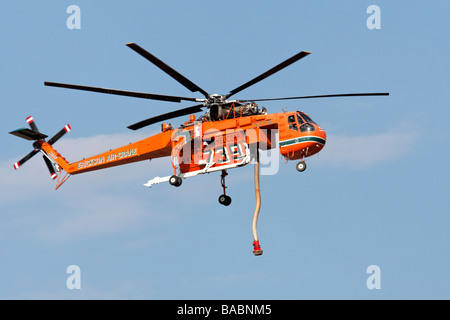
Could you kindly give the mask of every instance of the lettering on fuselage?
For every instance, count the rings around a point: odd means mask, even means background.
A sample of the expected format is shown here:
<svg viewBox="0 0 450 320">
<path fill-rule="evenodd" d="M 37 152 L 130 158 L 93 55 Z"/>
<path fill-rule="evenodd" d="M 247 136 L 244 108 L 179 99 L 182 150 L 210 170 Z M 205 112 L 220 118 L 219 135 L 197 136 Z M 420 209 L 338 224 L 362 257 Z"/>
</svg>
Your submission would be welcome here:
<svg viewBox="0 0 450 320">
<path fill-rule="evenodd" d="M 78 164 L 77 168 L 80 169 L 91 167 L 110 162 L 119 160 L 133 156 L 137 156 L 137 148 L 133 148 L 135 149 L 132 149 L 116 153 L 109 154 L 107 157 L 104 156 L 92 159 L 80 161 Z"/>
<path fill-rule="evenodd" d="M 226 164 L 237 161 L 242 160 L 245 156 L 245 147 L 243 142 L 239 142 L 235 145 L 231 145 L 217 146 L 213 148 L 208 148 L 203 152 L 204 158 L 208 163 L 213 163 Z"/>
<path fill-rule="evenodd" d="M 106 162 L 118 160 L 132 156 L 138 155 L 137 154 L 137 148 L 133 148 L 135 149 L 128 150 L 121 152 L 108 155 Z"/>
<path fill-rule="evenodd" d="M 188 170 L 186 166 L 198 165 L 199 163 L 213 165 L 220 165 L 241 164 L 247 154 L 248 145 L 245 142 L 245 133 L 241 130 L 234 130 L 220 131 L 216 129 L 210 129 L 201 136 L 191 139 L 191 131 L 178 131 L 172 136 L 172 141 L 177 141 L 178 143 L 172 150 L 172 160 L 176 165 L 183 164 L 183 170 Z"/>
<path fill-rule="evenodd" d="M 255 127 L 261 127 L 271 125 L 275 123 L 270 119 L 266 119 L 268 120 L 264 120 L 256 121 L 254 124 Z"/>
<path fill-rule="evenodd" d="M 77 168 L 80 169 L 89 167 L 94 166 L 101 164 L 105 162 L 105 157 L 98 157 L 100 158 L 96 158 L 84 161 L 79 162 Z"/>
</svg>

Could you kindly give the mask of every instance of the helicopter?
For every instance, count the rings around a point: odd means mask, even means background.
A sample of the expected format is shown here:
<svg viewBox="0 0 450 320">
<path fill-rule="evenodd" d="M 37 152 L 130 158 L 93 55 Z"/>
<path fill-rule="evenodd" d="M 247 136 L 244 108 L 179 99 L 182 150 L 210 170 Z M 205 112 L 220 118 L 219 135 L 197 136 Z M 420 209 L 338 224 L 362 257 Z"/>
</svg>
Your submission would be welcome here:
<svg viewBox="0 0 450 320">
<path fill-rule="evenodd" d="M 224 94 L 210 94 L 161 60 L 135 43 L 126 43 L 128 47 L 146 59 L 192 92 L 203 94 L 201 98 L 165 95 L 45 81 L 43 85 L 48 86 L 178 103 L 185 101 L 193 102 L 197 104 L 143 120 L 128 126 L 132 130 L 137 130 L 162 121 L 161 132 L 139 141 L 74 162 L 68 161 L 52 146 L 72 128 L 67 125 L 46 142 L 48 136 L 40 132 L 31 116 L 26 119 L 30 128 L 20 128 L 9 133 L 33 142 L 33 150 L 13 166 L 17 169 L 36 154 L 41 153 L 52 178 L 57 179 L 56 188 L 57 190 L 70 176 L 130 163 L 164 157 L 171 157 L 173 174 L 162 177 L 153 177 L 144 185 L 148 187 L 164 182 L 176 187 L 180 187 L 184 179 L 207 173 L 221 172 L 220 180 L 223 193 L 218 199 L 220 204 L 228 207 L 231 203 L 231 198 L 226 192 L 225 178 L 228 174 L 227 170 L 244 166 L 254 161 L 255 169 L 255 189 L 257 200 L 252 226 L 254 239 L 254 255 L 262 254 L 256 231 L 256 222 L 260 208 L 259 177 L 259 150 L 268 150 L 278 148 L 285 160 L 297 160 L 296 171 L 303 172 L 306 168 L 305 158 L 315 155 L 322 150 L 326 143 L 326 132 L 303 111 L 268 113 L 266 107 L 260 107 L 256 102 L 269 101 L 340 97 L 371 96 L 384 96 L 390 93 L 353 93 L 238 100 L 229 99 L 234 95 L 276 73 L 310 54 L 310 52 L 302 51 L 285 60 L 267 71 Z M 174 128 L 167 120 L 189 115 L 189 120 Z M 196 118 L 195 113 L 203 112 L 207 112 Z"/>
</svg>

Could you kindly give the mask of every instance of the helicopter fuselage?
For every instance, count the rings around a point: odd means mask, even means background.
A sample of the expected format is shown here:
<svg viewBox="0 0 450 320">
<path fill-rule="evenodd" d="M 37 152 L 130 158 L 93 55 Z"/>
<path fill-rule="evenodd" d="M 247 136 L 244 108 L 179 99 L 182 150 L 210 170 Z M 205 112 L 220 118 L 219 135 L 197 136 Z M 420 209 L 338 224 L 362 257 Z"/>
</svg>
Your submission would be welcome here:
<svg viewBox="0 0 450 320">
<path fill-rule="evenodd" d="M 252 149 L 258 148 L 264 150 L 272 149 L 279 146 L 281 155 L 290 160 L 301 159 L 311 156 L 319 152 L 324 147 L 326 140 L 326 132 L 303 112 L 296 111 L 267 114 L 263 114 L 213 121 L 199 121 L 192 115 L 189 121 L 175 129 L 166 124 L 162 124 L 162 132 L 137 142 L 74 162 L 70 163 L 48 144 L 41 141 L 41 148 L 62 168 L 68 173 L 72 175 L 134 162 L 164 157 L 172 157 L 172 161 L 182 173 L 204 169 L 205 166 L 231 168 L 246 164 L 242 161 Z"/>
</svg>

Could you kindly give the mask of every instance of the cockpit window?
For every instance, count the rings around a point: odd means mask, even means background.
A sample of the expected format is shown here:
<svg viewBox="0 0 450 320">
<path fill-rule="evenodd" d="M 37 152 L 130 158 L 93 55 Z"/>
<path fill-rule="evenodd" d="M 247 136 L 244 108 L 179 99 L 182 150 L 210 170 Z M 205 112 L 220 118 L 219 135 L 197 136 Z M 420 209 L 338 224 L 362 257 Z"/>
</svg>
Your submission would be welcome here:
<svg viewBox="0 0 450 320">
<path fill-rule="evenodd" d="M 298 124 L 301 126 L 305 121 L 301 118 L 299 113 L 297 113 L 297 116 Z"/>
<path fill-rule="evenodd" d="M 312 119 L 303 112 L 298 112 L 306 121 L 307 122 L 311 123 L 316 124 Z"/>
<path fill-rule="evenodd" d="M 297 132 L 298 129 L 295 116 L 294 115 L 290 115 L 289 117 L 288 115 L 288 119 L 289 129 L 294 130 L 296 130 Z"/>
</svg>

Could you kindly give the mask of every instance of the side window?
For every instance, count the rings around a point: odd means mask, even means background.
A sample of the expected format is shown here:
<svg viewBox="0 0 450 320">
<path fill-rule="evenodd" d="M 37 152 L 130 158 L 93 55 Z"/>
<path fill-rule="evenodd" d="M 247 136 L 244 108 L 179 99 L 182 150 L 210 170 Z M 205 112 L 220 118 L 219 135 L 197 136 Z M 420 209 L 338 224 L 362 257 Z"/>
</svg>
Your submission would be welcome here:
<svg viewBox="0 0 450 320">
<path fill-rule="evenodd" d="M 297 114 L 297 118 L 299 126 L 300 124 L 301 126 L 303 122 L 304 124 L 304 120 L 299 116 L 301 115 Z"/>
<path fill-rule="evenodd" d="M 289 129 L 298 131 L 296 120 L 294 115 L 292 115 L 288 117 L 288 119 Z"/>
</svg>

